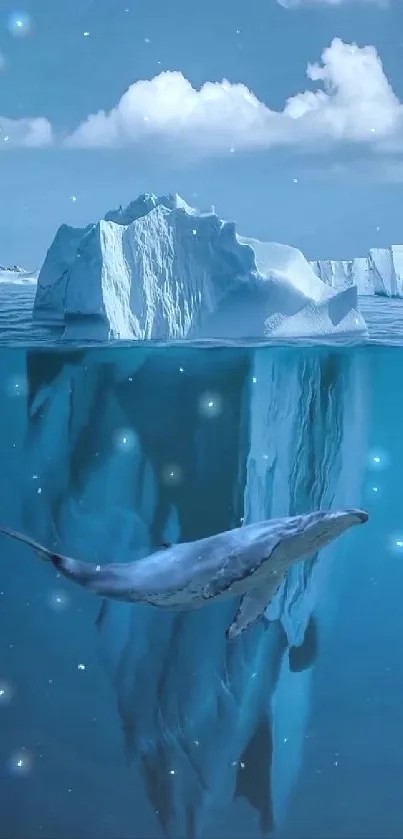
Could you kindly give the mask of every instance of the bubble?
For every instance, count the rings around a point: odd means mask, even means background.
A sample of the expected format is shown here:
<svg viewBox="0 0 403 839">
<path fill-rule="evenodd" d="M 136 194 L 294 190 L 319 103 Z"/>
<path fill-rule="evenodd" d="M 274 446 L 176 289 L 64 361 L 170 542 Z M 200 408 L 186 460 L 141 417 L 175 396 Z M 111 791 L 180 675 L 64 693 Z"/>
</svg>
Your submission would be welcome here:
<svg viewBox="0 0 403 839">
<path fill-rule="evenodd" d="M 9 769 L 11 774 L 18 777 L 23 777 L 29 775 L 33 767 L 34 760 L 31 752 L 24 747 L 21 748 L 13 752 L 8 762 Z"/>
<path fill-rule="evenodd" d="M 119 451 L 123 452 L 127 452 L 132 451 L 136 446 L 137 439 L 136 435 L 132 429 L 128 428 L 123 428 L 115 432 L 114 438 L 114 442 L 115 446 Z"/>
<path fill-rule="evenodd" d="M 70 599 L 69 595 L 65 591 L 58 589 L 51 591 L 51 592 L 48 598 L 48 604 L 52 610 L 58 613 L 65 612 L 69 608 L 70 604 Z"/>
<path fill-rule="evenodd" d="M 27 394 L 27 384 L 26 377 L 22 375 L 14 375 L 7 380 L 5 385 L 6 395 L 10 397 L 15 398 L 25 397 Z"/>
<path fill-rule="evenodd" d="M 10 14 L 8 21 L 8 28 L 10 33 L 15 37 L 19 37 L 21 38 L 27 36 L 32 30 L 32 23 L 30 17 L 26 12 L 21 11 L 17 11 Z"/>
<path fill-rule="evenodd" d="M 165 465 L 162 470 L 161 477 L 162 482 L 167 486 L 174 487 L 180 485 L 183 479 L 183 471 L 180 465 L 174 463 L 170 463 Z"/>
<path fill-rule="evenodd" d="M 8 681 L 0 679 L 0 708 L 9 704 L 11 701 L 15 693 L 15 690 L 12 684 Z"/>
<path fill-rule="evenodd" d="M 199 411 L 201 415 L 207 418 L 214 418 L 220 415 L 223 409 L 222 398 L 217 392 L 204 392 L 199 398 Z"/>
<path fill-rule="evenodd" d="M 369 459 L 369 469 L 380 471 L 388 467 L 388 457 L 386 452 L 381 450 L 374 450 L 370 452 Z"/>
<path fill-rule="evenodd" d="M 370 478 L 366 487 L 366 495 L 371 497 L 372 500 L 378 500 L 383 494 L 382 486 L 378 483 L 377 476 L 373 475 Z"/>
</svg>

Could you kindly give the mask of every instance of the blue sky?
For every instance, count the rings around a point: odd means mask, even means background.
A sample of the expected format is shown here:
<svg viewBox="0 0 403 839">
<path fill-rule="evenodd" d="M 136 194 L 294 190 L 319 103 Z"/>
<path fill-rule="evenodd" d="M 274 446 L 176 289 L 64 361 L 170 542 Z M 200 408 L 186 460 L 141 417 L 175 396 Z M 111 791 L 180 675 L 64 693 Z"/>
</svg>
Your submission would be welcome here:
<svg viewBox="0 0 403 839">
<path fill-rule="evenodd" d="M 84 225 L 143 192 L 177 191 L 191 204 L 204 208 L 213 204 L 221 217 L 237 222 L 240 233 L 299 246 L 309 258 L 363 255 L 369 247 L 402 242 L 403 149 L 403 0 L 378 3 L 373 0 L 287 0 L 206 0 L 198 4 L 183 0 L 25 0 L 20 7 L 0 1 L 0 263 L 17 262 L 38 267 L 60 223 Z"/>
</svg>

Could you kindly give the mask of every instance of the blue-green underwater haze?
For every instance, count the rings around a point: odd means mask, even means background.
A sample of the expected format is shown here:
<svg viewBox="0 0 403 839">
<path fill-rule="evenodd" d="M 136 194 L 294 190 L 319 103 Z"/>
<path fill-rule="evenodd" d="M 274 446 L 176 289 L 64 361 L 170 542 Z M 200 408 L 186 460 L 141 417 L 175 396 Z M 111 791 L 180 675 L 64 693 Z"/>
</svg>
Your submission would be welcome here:
<svg viewBox="0 0 403 839">
<path fill-rule="evenodd" d="M 191 540 L 252 521 L 328 507 L 361 506 L 370 512 L 370 522 L 293 569 L 269 609 L 270 627 L 258 623 L 231 645 L 224 636 L 237 604 L 231 600 L 193 613 L 166 613 L 147 606 L 111 603 L 100 613 L 100 601 L 60 577 L 27 547 L 0 538 L 0 837 L 20 839 L 193 839 L 254 839 L 270 833 L 280 839 L 396 837 L 402 835 L 401 776 L 403 765 L 403 690 L 402 639 L 403 537 L 401 412 L 403 405 L 403 349 L 385 346 L 225 348 L 139 347 L 2 347 L 0 353 L 1 421 L 0 520 L 63 552 L 99 563 L 143 556 L 164 541 Z"/>
</svg>

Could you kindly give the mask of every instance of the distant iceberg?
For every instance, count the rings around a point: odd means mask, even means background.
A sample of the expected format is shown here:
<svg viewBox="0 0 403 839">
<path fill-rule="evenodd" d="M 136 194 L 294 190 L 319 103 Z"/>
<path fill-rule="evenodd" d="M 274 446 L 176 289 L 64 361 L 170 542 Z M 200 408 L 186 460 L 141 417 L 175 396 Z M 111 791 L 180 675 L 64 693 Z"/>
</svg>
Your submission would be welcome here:
<svg viewBox="0 0 403 839">
<path fill-rule="evenodd" d="M 8 273 L 23 274 L 27 273 L 25 269 L 20 266 L 16 265 L 10 266 L 4 266 L 0 265 L 0 273 Z"/>
<path fill-rule="evenodd" d="M 33 316 L 65 324 L 67 338 L 82 329 L 82 335 L 100 338 L 173 340 L 177 339 L 268 340 L 274 337 L 324 337 L 334 335 L 367 334 L 366 324 L 358 309 L 356 287 L 338 290 L 318 276 L 299 250 L 294 248 L 245 238 L 237 234 L 233 223 L 220 220 L 212 209 L 204 213 L 190 207 L 177 194 L 160 197 L 145 193 L 124 208 L 108 212 L 103 220 L 84 228 L 60 227 L 49 250 L 39 276 Z"/>
<path fill-rule="evenodd" d="M 388 249 L 371 249 L 367 257 L 361 257 L 350 260 L 319 260 L 311 263 L 313 270 L 319 279 L 336 289 L 348 286 L 356 286 L 359 295 L 394 297 L 403 297 L 403 245 L 393 245 Z"/>
<path fill-rule="evenodd" d="M 33 284 L 37 283 L 38 276 L 37 272 L 28 271 L 24 268 L 17 265 L 7 266 L 0 265 L 0 284 L 14 284 L 19 285 L 28 283 L 29 284 Z"/>
</svg>

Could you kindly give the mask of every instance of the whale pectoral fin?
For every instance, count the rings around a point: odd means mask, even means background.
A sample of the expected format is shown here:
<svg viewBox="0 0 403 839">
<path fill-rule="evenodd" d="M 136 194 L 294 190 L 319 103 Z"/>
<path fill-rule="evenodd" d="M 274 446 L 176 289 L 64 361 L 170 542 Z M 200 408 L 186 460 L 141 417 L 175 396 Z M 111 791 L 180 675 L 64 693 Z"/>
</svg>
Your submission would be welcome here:
<svg viewBox="0 0 403 839">
<path fill-rule="evenodd" d="M 103 625 L 108 613 L 108 603 L 106 599 L 102 599 L 101 605 L 96 619 L 95 624 L 98 629 L 100 629 Z"/>
<path fill-rule="evenodd" d="M 264 613 L 283 581 L 285 574 L 274 574 L 262 581 L 261 585 L 242 596 L 238 610 L 232 623 L 226 631 L 226 636 L 228 640 L 233 640 L 243 633 L 246 629 L 254 624 L 260 619 L 264 619 Z"/>
</svg>

